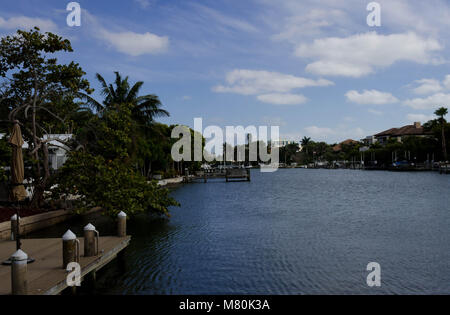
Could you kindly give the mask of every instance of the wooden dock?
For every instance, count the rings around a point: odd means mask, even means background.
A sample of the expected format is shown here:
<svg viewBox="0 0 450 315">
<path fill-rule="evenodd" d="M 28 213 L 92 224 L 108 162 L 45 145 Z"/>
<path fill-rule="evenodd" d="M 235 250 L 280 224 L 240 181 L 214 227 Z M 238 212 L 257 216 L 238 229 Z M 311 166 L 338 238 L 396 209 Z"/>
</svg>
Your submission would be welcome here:
<svg viewBox="0 0 450 315">
<path fill-rule="evenodd" d="M 450 172 L 450 164 L 442 164 L 439 166 L 439 170 L 440 174 L 449 174 Z"/>
<path fill-rule="evenodd" d="M 22 239 L 22 250 L 27 253 L 29 257 L 34 258 L 36 261 L 28 265 L 27 280 L 28 278 L 28 294 L 33 295 L 53 295 L 58 294 L 68 287 L 66 283 L 66 277 L 68 272 L 62 268 L 62 238 L 47 238 L 45 239 Z M 131 236 L 120 237 L 106 236 L 99 238 L 99 255 L 91 257 L 83 257 L 84 247 L 83 238 L 79 238 L 80 242 L 80 254 L 81 278 L 92 272 L 99 270 L 113 259 L 123 250 L 128 246 Z M 0 295 L 7 295 L 11 294 L 11 266 L 0 265 Z M 0 260 L 5 262 L 15 251 L 16 242 L 12 241 L 0 241 Z"/>
<path fill-rule="evenodd" d="M 206 183 L 210 179 L 225 178 L 226 182 L 233 181 L 250 181 L 251 177 L 250 176 L 250 169 L 240 168 L 235 168 L 233 169 L 213 169 L 202 171 L 197 172 L 193 175 L 189 175 L 185 177 L 185 182 L 190 182 L 198 180 L 202 180 Z"/>
</svg>

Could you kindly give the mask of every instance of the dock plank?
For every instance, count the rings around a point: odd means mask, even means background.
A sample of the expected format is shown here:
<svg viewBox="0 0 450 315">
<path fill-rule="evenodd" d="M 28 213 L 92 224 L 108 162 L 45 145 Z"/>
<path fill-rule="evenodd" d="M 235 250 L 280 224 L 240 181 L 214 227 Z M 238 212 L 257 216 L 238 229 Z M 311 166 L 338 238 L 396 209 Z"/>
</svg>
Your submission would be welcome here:
<svg viewBox="0 0 450 315">
<path fill-rule="evenodd" d="M 28 290 L 29 294 L 37 295 L 42 294 L 58 294 L 67 287 L 65 282 L 67 273 L 62 267 L 62 242 L 61 238 L 49 238 L 45 239 L 22 239 L 22 248 L 28 255 L 37 260 L 33 263 L 28 265 Z M 99 239 L 99 255 L 91 257 L 80 257 L 81 275 L 83 277 L 90 272 L 101 268 L 110 261 L 129 244 L 131 236 L 121 237 L 106 236 Z M 11 267 L 0 265 L 0 295 L 6 295 L 11 294 Z M 0 260 L 3 261 L 9 258 L 15 251 L 15 241 L 0 241 Z M 83 238 L 79 238 L 80 242 L 80 251 L 83 255 L 84 247 L 84 243 Z"/>
</svg>

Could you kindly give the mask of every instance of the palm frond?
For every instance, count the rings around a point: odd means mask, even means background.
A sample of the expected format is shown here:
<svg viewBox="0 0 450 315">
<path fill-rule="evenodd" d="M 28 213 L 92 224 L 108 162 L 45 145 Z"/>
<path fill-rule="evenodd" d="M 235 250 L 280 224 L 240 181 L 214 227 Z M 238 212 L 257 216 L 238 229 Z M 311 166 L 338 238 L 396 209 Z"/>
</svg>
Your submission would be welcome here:
<svg viewBox="0 0 450 315">
<path fill-rule="evenodd" d="M 137 101 L 138 97 L 139 90 L 140 90 L 144 82 L 140 81 L 136 83 L 135 83 L 128 93 L 127 98 L 126 96 L 126 101 L 129 103 Z"/>
<path fill-rule="evenodd" d="M 92 109 L 99 113 L 103 111 L 105 107 L 105 106 L 100 103 L 92 97 L 90 95 L 80 92 L 79 92 L 77 96 L 83 101 L 84 101 L 88 108 Z"/>
<path fill-rule="evenodd" d="M 98 73 L 96 73 L 96 77 L 97 79 L 100 83 L 102 87 L 101 91 L 102 95 L 106 96 L 110 94 L 110 89 L 107 84 L 104 78 Z"/>
</svg>

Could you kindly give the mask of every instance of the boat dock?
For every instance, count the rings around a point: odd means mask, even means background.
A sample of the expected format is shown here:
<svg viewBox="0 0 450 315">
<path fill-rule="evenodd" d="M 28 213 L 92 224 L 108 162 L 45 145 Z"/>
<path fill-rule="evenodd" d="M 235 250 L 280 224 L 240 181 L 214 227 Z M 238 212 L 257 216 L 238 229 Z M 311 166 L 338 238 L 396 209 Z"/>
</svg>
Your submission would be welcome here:
<svg viewBox="0 0 450 315">
<path fill-rule="evenodd" d="M 235 181 L 251 181 L 250 173 L 250 169 L 242 168 L 238 168 L 220 169 L 214 168 L 216 169 L 209 169 L 202 171 L 197 172 L 193 175 L 189 175 L 185 176 L 185 182 L 190 182 L 198 180 L 203 180 L 205 184 L 209 179 L 225 178 L 226 182 Z"/>
<path fill-rule="evenodd" d="M 442 164 L 439 166 L 439 170 L 440 174 L 450 174 L 450 164 Z"/>
<path fill-rule="evenodd" d="M 22 249 L 27 253 L 29 257 L 34 258 L 35 262 L 28 264 L 27 269 L 28 295 L 56 295 L 68 287 L 66 280 L 68 273 L 63 266 L 62 254 L 63 250 L 63 243 L 61 238 L 48 238 L 44 239 L 22 239 Z M 82 279 L 87 275 L 95 272 L 103 267 L 113 259 L 123 250 L 128 246 L 131 238 L 130 236 L 121 237 L 109 236 L 99 238 L 98 246 L 99 250 L 98 255 L 89 257 L 80 256 L 81 277 Z M 11 266 L 4 265 L 0 265 L 0 295 L 11 295 Z M 16 250 L 16 241 L 0 241 L 0 261 L 6 261 Z M 80 238 L 80 252 L 83 253 L 84 247 L 84 243 L 82 238 Z"/>
</svg>

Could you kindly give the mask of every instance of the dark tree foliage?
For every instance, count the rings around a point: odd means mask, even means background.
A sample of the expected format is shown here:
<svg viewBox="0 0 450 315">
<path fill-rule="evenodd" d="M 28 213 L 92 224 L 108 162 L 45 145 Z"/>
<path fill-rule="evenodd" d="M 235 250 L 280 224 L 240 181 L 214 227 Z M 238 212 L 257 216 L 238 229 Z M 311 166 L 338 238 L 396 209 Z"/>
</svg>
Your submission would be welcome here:
<svg viewBox="0 0 450 315">
<path fill-rule="evenodd" d="M 72 52 L 70 41 L 52 33 L 41 33 L 38 27 L 32 30 L 26 31 L 19 30 L 15 35 L 3 37 L 0 42 L 0 112 L 2 113 L 3 123 L 8 122 L 9 124 L 3 124 L 2 130 L 6 132 L 14 121 L 19 121 L 25 140 L 29 145 L 29 153 L 34 171 L 30 174 L 33 179 L 34 191 L 32 202 L 34 206 L 42 205 L 44 192 L 47 187 L 51 176 L 48 163 L 48 140 L 43 140 L 43 135 L 53 132 L 68 132 L 70 127 L 69 122 L 79 106 L 73 101 L 82 90 L 87 94 L 91 92 L 88 81 L 82 77 L 86 74 L 77 63 L 59 64 L 53 54 L 61 52 Z"/>
</svg>

